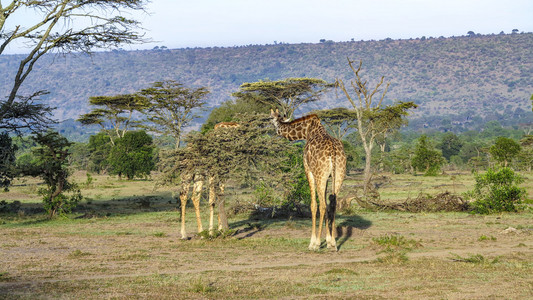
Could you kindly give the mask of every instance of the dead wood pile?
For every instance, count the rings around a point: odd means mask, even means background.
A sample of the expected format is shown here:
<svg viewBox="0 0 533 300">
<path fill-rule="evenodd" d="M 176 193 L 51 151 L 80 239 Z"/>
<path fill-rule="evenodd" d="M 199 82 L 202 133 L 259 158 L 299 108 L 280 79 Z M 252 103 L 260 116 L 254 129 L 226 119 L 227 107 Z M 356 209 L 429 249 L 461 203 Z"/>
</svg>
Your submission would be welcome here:
<svg viewBox="0 0 533 300">
<path fill-rule="evenodd" d="M 415 198 L 409 198 L 402 202 L 396 203 L 387 203 L 381 200 L 377 192 L 364 200 L 357 197 L 355 198 L 358 204 L 367 209 L 380 210 L 396 210 L 410 212 L 444 212 L 442 211 L 451 212 L 466 211 L 469 209 L 468 202 L 458 195 L 446 191 L 433 196 L 427 194 L 421 193 Z"/>
</svg>

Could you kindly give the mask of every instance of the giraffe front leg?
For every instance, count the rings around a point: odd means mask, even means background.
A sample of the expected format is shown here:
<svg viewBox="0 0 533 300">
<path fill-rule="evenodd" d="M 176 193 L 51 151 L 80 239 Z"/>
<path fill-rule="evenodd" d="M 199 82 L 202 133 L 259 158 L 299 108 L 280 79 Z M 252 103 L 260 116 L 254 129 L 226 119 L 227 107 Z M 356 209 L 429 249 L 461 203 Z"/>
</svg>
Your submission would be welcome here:
<svg viewBox="0 0 533 300">
<path fill-rule="evenodd" d="M 316 235 L 316 214 L 317 210 L 316 195 L 316 188 L 315 181 L 313 176 L 311 172 L 306 172 L 310 188 L 311 200 L 311 204 L 312 226 L 312 230 L 310 242 L 309 246 L 309 250 L 318 250 L 320 246 L 320 240 Z"/>
<path fill-rule="evenodd" d="M 210 177 L 209 180 L 209 207 L 210 211 L 209 226 L 209 235 L 212 236 L 214 235 L 214 208 L 216 201 L 216 185 L 214 177 Z"/>
<path fill-rule="evenodd" d="M 327 188 L 327 177 L 321 176 L 317 181 L 317 190 L 319 201 L 319 211 L 320 215 L 318 227 L 318 244 L 320 247 L 320 238 L 322 235 L 322 230 L 324 222 L 326 215 L 326 208 L 327 210 L 325 195 Z M 325 229 L 326 227 L 326 242 L 330 241 L 331 237 L 329 234 L 329 225 L 326 221 Z"/>
<path fill-rule="evenodd" d="M 203 228 L 200 215 L 200 208 L 199 208 L 201 193 L 203 185 L 203 181 L 199 180 L 194 183 L 193 190 L 192 200 L 195 208 L 196 220 L 197 218 L 198 233 L 202 232 Z"/>
<path fill-rule="evenodd" d="M 189 188 L 189 184 L 183 184 L 180 193 L 181 213 L 181 238 L 183 239 L 187 239 L 186 229 L 185 224 L 185 217 L 187 201 L 187 196 Z"/>
</svg>

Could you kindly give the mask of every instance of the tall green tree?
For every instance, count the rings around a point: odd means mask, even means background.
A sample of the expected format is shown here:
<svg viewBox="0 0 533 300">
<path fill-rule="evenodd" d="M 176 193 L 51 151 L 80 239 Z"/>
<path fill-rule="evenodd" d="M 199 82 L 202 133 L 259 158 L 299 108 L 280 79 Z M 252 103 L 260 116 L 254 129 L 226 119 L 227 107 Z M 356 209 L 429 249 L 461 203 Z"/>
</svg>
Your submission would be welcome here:
<svg viewBox="0 0 533 300">
<path fill-rule="evenodd" d="M 128 130 L 139 125 L 140 122 L 132 119 L 134 112 L 142 112 L 148 108 L 149 104 L 146 98 L 136 94 L 124 94 L 122 95 L 89 97 L 89 104 L 96 107 L 89 113 L 81 115 L 78 119 L 79 122 L 85 125 L 90 125 L 97 124 L 101 126 L 103 131 L 107 133 L 110 138 L 111 145 L 115 145 L 116 138 L 122 138 Z"/>
<path fill-rule="evenodd" d="M 367 195 L 368 189 L 372 176 L 371 162 L 373 148 L 378 138 L 383 138 L 389 132 L 406 124 L 405 117 L 408 115 L 407 110 L 418 107 L 412 102 L 400 102 L 391 106 L 386 106 L 382 104 L 384 98 L 390 85 L 388 82 L 383 89 L 384 80 L 383 76 L 373 89 L 368 87 L 368 82 L 361 77 L 362 60 L 356 68 L 353 61 L 348 58 L 348 64 L 354 76 L 354 80 L 349 83 L 353 90 L 353 94 L 351 94 L 342 79 L 337 79 L 336 84 L 342 91 L 351 104 L 357 116 L 357 128 L 365 153 L 364 186 L 364 194 Z M 380 97 L 376 100 L 374 96 Z"/>
<path fill-rule="evenodd" d="M 51 218 L 61 213 L 68 212 L 82 199 L 81 193 L 76 184 L 69 181 L 68 178 L 70 174 L 68 167 L 69 147 L 73 144 L 55 131 L 49 131 L 42 133 L 37 133 L 33 138 L 39 146 L 32 151 L 36 160 L 32 162 L 24 168 L 24 175 L 38 176 L 44 180 L 46 187 L 40 189 L 39 192 L 43 197 L 44 207 Z"/>
<path fill-rule="evenodd" d="M 195 114 L 195 110 L 202 108 L 206 103 L 206 97 L 210 92 L 204 87 L 193 89 L 184 87 L 183 84 L 170 80 L 152 83 L 152 87 L 141 90 L 140 94 L 146 97 L 149 100 L 148 107 L 144 112 L 149 123 L 144 126 L 150 131 L 171 136 L 176 140 L 175 148 L 179 147 L 184 127 L 188 125 L 194 119 L 200 117 Z"/>
<path fill-rule="evenodd" d="M 111 169 L 111 174 L 117 174 L 120 178 L 123 174 L 130 180 L 136 177 L 144 177 L 149 176 L 151 171 L 154 169 L 153 152 L 154 148 L 152 142 L 152 137 L 147 134 L 146 132 L 141 130 L 142 131 L 132 131 L 126 132 L 124 136 L 116 141 L 115 145 L 111 150 L 107 160 Z"/>
<path fill-rule="evenodd" d="M 87 147 L 89 151 L 89 155 L 88 170 L 100 174 L 108 169 L 108 162 L 107 160 L 112 147 L 110 137 L 104 132 L 99 132 L 98 134 L 90 136 L 89 141 Z"/>
<path fill-rule="evenodd" d="M 426 135 L 422 135 L 418 140 L 415 150 L 415 152 L 411 162 L 412 165 L 416 170 L 424 172 L 424 175 L 429 176 L 433 176 L 437 174 L 437 173 L 445 162 L 444 158 L 440 152 L 435 149 L 431 144 L 429 139 Z"/>
<path fill-rule="evenodd" d="M 460 140 L 458 136 L 451 132 L 447 132 L 443 137 L 441 142 L 438 146 L 442 152 L 442 155 L 447 159 L 445 160 L 450 161 L 451 156 L 458 155 L 460 152 L 463 145 L 462 141 Z"/>
<path fill-rule="evenodd" d="M 493 145 L 490 147 L 489 152 L 494 159 L 500 163 L 506 168 L 513 158 L 517 156 L 521 149 L 520 144 L 512 139 L 505 137 L 498 137 Z"/>
<path fill-rule="evenodd" d="M 111 0 L 107 1 L 77 0 L 61 0 L 39 1 L 13 0 L 6 3 L 0 3 L 0 56 L 10 44 L 24 45 L 28 50 L 28 54 L 22 55 L 18 68 L 14 76 L 9 94 L 5 100 L 0 99 L 0 128 L 18 131 L 25 128 L 36 131 L 40 130 L 52 121 L 50 117 L 51 108 L 37 101 L 44 91 L 33 91 L 31 95 L 19 95 L 19 90 L 37 62 L 44 54 L 51 53 L 87 52 L 97 48 L 106 48 L 145 41 L 142 35 L 136 32 L 140 29 L 139 22 L 126 18 L 122 12 L 128 11 L 143 10 L 146 2 L 141 0 Z M 26 20 L 26 25 L 17 24 L 17 18 Z"/>
<path fill-rule="evenodd" d="M 0 135 L 0 188 L 2 188 L 7 192 L 12 181 L 16 174 L 16 160 L 15 153 L 17 149 L 16 145 L 14 145 L 11 138 L 7 132 L 1 132 Z"/>
<path fill-rule="evenodd" d="M 334 86 L 321 79 L 313 78 L 288 78 L 283 80 L 273 81 L 268 80 L 249 83 L 244 83 L 240 86 L 240 90 L 233 95 L 237 97 L 243 97 L 243 94 L 252 94 L 256 101 L 262 102 L 271 108 L 276 107 L 289 119 L 293 118 L 294 111 L 304 104 L 316 101 L 320 99 L 321 95 Z"/>
</svg>

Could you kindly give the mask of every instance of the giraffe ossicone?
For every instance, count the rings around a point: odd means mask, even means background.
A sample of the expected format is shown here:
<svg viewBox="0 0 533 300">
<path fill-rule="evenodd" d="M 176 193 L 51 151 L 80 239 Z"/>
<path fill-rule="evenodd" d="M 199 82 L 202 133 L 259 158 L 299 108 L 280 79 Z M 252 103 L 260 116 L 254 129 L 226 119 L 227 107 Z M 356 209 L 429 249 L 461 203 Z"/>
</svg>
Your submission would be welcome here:
<svg viewBox="0 0 533 300">
<path fill-rule="evenodd" d="M 320 241 L 322 233 L 322 227 L 325 220 L 326 238 L 327 247 L 337 250 L 335 235 L 336 234 L 335 221 L 336 199 L 339 192 L 346 173 L 346 156 L 341 141 L 330 136 L 326 131 L 317 115 L 308 115 L 292 121 L 284 121 L 280 115 L 278 110 L 271 110 L 271 118 L 278 134 L 290 140 L 306 140 L 304 151 L 304 166 L 306 175 L 310 186 L 311 198 L 312 230 L 309 250 L 316 250 L 320 248 Z M 329 197 L 329 204 L 327 204 L 326 195 L 327 182 L 330 177 L 332 178 L 332 193 Z M 317 193 L 319 200 L 319 212 L 320 216 L 318 224 L 318 233 L 316 229 L 317 225 L 316 215 L 317 209 L 316 197 Z"/>
</svg>

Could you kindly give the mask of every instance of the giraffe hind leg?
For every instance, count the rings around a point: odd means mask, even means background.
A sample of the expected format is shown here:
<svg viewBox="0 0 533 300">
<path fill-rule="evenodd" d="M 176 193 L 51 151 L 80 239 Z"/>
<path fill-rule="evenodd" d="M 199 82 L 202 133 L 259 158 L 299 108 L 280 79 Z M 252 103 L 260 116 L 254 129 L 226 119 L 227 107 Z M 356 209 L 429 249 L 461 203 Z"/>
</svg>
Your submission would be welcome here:
<svg viewBox="0 0 533 300">
<path fill-rule="evenodd" d="M 322 230 L 324 223 L 326 215 L 326 197 L 325 197 L 327 182 L 328 177 L 322 177 L 318 182 L 317 190 L 319 201 L 319 212 L 320 216 L 318 224 L 317 243 L 317 247 L 320 247 L 320 239 L 322 235 Z M 326 233 L 328 232 L 327 227 L 327 223 L 326 226 Z M 328 235 L 326 235 L 326 242 L 328 238 Z"/>
<path fill-rule="evenodd" d="M 310 188 L 311 200 L 311 204 L 312 226 L 312 230 L 310 242 L 309 246 L 309 250 L 318 250 L 318 249 L 320 245 L 320 240 L 316 235 L 316 214 L 317 210 L 316 195 L 316 187 L 315 180 L 311 172 L 306 172 L 307 174 L 308 181 Z"/>
<path fill-rule="evenodd" d="M 203 230 L 200 214 L 200 209 L 199 207 L 200 203 L 201 193 L 203 185 L 203 180 L 199 180 L 194 183 L 193 190 L 192 201 L 194 205 L 196 216 L 198 229 L 198 233 L 202 232 Z"/>
</svg>

